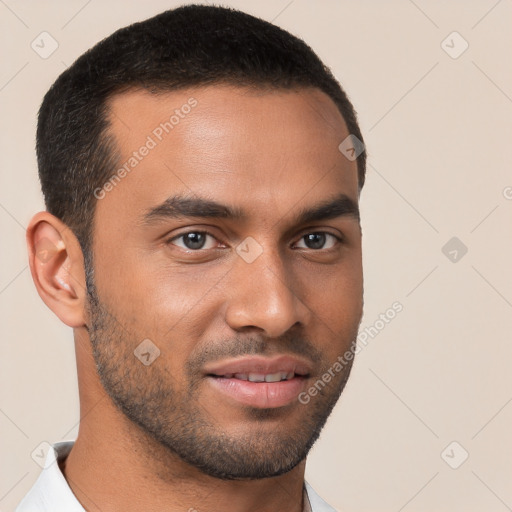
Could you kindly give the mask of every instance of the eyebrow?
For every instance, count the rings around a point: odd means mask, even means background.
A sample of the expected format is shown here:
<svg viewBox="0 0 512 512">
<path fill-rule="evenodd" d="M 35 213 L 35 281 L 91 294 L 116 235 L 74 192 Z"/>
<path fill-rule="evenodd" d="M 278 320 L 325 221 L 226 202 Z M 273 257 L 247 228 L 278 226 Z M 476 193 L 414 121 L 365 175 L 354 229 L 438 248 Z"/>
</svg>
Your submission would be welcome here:
<svg viewBox="0 0 512 512">
<path fill-rule="evenodd" d="M 143 223 L 147 225 L 170 218 L 174 219 L 185 218 L 218 218 L 239 221 L 247 219 L 248 215 L 242 208 L 225 205 L 209 199 L 199 197 L 193 198 L 176 195 L 170 197 L 159 205 L 149 210 L 144 214 Z M 340 194 L 311 207 L 303 208 L 298 212 L 295 221 L 298 225 L 316 221 L 327 220 L 342 217 L 350 217 L 360 221 L 360 215 L 358 205 L 350 198 L 344 194 Z"/>
</svg>

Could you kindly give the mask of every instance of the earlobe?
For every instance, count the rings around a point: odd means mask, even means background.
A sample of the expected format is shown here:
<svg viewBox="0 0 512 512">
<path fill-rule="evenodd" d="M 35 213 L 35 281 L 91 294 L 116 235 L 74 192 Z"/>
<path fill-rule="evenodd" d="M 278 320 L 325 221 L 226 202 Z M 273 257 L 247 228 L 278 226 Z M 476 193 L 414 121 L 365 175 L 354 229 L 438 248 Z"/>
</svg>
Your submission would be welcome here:
<svg viewBox="0 0 512 512">
<path fill-rule="evenodd" d="M 85 274 L 83 264 L 83 255 L 77 239 L 70 229 L 56 217 L 47 212 L 40 212 L 31 219 L 26 235 L 30 268 L 34 283 L 40 296 L 47 306 L 67 325 L 71 327 L 80 327 L 84 325 L 85 283 Z"/>
</svg>

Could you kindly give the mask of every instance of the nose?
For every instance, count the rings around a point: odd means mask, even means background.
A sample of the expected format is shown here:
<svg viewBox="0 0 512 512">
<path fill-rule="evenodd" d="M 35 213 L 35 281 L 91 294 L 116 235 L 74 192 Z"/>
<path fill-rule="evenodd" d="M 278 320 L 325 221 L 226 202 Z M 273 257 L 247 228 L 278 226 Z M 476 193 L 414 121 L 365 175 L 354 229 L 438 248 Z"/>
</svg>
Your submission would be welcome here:
<svg viewBox="0 0 512 512">
<path fill-rule="evenodd" d="M 235 266 L 230 273 L 229 296 L 226 312 L 226 322 L 233 330 L 240 331 L 255 328 L 263 331 L 266 336 L 275 338 L 280 336 L 298 323 L 306 325 L 310 317 L 311 313 L 300 295 L 300 280 L 291 274 L 291 269 L 287 268 L 281 257 L 276 251 L 265 250 L 255 261 L 248 263 L 239 257 L 235 262 Z"/>
</svg>

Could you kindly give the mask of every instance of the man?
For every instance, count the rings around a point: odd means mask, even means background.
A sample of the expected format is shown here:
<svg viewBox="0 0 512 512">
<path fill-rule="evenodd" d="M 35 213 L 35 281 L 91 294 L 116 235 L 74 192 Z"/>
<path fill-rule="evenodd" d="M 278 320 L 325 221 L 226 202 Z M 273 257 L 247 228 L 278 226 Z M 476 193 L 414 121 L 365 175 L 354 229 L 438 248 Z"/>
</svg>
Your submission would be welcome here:
<svg viewBox="0 0 512 512">
<path fill-rule="evenodd" d="M 38 165 L 47 210 L 34 215 L 27 230 L 31 272 L 40 297 L 60 319 L 74 330 L 82 421 L 76 441 L 56 443 L 38 480 L 16 510 L 115 511 L 245 511 L 319 512 L 332 510 L 304 480 L 306 458 L 346 384 L 353 361 L 340 362 L 340 355 L 354 347 L 363 307 L 361 240 L 358 201 L 365 174 L 365 156 L 354 109 L 334 77 L 305 43 L 275 26 L 241 12 L 225 8 L 187 5 L 118 31 L 81 56 L 50 88 L 40 109 L 37 136 Z"/>
</svg>

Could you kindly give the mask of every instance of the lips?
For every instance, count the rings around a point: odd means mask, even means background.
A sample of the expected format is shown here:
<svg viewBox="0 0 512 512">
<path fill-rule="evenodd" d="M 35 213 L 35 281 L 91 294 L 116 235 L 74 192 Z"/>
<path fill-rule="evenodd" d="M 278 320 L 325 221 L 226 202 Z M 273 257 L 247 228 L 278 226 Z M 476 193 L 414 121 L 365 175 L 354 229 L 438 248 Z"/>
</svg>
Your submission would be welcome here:
<svg viewBox="0 0 512 512">
<path fill-rule="evenodd" d="M 248 357 L 230 360 L 223 363 L 219 363 L 205 367 L 205 371 L 207 375 L 217 377 L 241 378 L 241 380 L 265 381 L 268 376 L 273 377 L 277 380 L 277 374 L 286 375 L 287 379 L 292 378 L 292 374 L 300 376 L 307 376 L 311 371 L 311 365 L 305 361 L 292 356 L 280 356 L 275 358 L 255 357 Z M 256 380 L 247 378 L 252 375 Z M 282 376 L 279 380 L 284 380 Z M 264 376 L 263 380 L 260 376 Z"/>
<path fill-rule="evenodd" d="M 276 358 L 252 357 L 231 360 L 205 367 L 205 376 L 214 389 L 224 395 L 233 403 L 251 406 L 258 408 L 268 408 L 284 406 L 296 399 L 298 395 L 303 389 L 311 371 L 311 365 L 305 361 L 291 356 L 281 356 Z"/>
<path fill-rule="evenodd" d="M 287 380 L 291 380 L 296 374 L 293 372 L 283 372 L 269 373 L 256 373 L 253 372 L 249 373 L 241 373 L 231 374 L 231 373 L 224 375 L 220 377 L 229 378 L 236 378 L 236 379 L 254 382 L 277 382 Z"/>
</svg>

